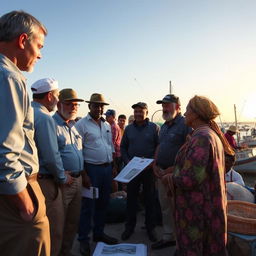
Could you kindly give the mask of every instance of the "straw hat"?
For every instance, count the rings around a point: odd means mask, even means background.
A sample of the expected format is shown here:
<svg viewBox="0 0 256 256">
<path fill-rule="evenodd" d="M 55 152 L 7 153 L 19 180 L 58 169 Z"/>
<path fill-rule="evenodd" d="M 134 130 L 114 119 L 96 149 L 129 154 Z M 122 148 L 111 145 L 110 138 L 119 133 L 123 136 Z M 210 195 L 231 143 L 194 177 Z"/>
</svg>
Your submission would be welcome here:
<svg viewBox="0 0 256 256">
<path fill-rule="evenodd" d="M 96 93 L 92 94 L 89 101 L 85 101 L 88 103 L 96 103 L 105 105 L 109 105 L 110 104 L 106 103 L 104 98 L 102 94 L 101 94 Z"/>
<path fill-rule="evenodd" d="M 59 101 L 63 102 L 64 101 L 71 101 L 84 102 L 84 100 L 83 99 L 79 99 L 77 95 L 76 91 L 70 88 L 66 88 L 68 89 L 64 89 L 59 92 Z"/>
<path fill-rule="evenodd" d="M 239 132 L 236 127 L 237 126 L 231 125 L 228 129 L 228 131 L 230 131 L 234 133 L 235 133 Z"/>
</svg>

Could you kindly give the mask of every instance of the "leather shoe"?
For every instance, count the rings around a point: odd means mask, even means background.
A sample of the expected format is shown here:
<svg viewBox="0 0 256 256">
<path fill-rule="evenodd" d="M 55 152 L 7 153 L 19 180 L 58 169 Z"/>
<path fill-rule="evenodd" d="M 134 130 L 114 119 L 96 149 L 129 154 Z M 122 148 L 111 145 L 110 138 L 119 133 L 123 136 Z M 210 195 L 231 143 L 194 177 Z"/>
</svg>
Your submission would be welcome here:
<svg viewBox="0 0 256 256">
<path fill-rule="evenodd" d="M 80 254 L 83 256 L 90 256 L 90 246 L 88 242 L 80 242 Z"/>
<path fill-rule="evenodd" d="M 126 240 L 130 238 L 134 231 L 129 229 L 124 229 L 126 230 L 122 233 L 121 238 L 122 240 Z"/>
<path fill-rule="evenodd" d="M 107 244 L 117 244 L 118 242 L 119 241 L 115 238 L 109 236 L 104 233 L 100 236 L 94 236 L 93 239 L 94 242 L 103 242 Z"/>
<path fill-rule="evenodd" d="M 167 241 L 162 239 L 160 240 L 155 243 L 151 245 L 151 249 L 155 250 L 160 249 L 162 249 L 168 247 L 174 246 L 176 245 L 176 241 L 175 240 L 171 241 L 169 240 Z"/>
<path fill-rule="evenodd" d="M 155 230 L 153 229 L 151 230 L 147 230 L 147 233 L 150 241 L 154 242 L 157 241 L 157 235 Z"/>
</svg>

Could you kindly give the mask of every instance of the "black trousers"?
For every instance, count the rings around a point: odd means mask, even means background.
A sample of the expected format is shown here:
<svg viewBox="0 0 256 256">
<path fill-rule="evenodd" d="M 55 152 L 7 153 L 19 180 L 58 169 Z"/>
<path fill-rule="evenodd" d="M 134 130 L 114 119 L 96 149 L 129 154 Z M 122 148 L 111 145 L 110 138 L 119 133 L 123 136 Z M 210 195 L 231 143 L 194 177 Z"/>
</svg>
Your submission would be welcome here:
<svg viewBox="0 0 256 256">
<path fill-rule="evenodd" d="M 155 207 L 156 202 L 155 197 L 156 193 L 155 182 L 155 177 L 152 169 L 145 169 L 136 177 L 128 183 L 127 188 L 127 216 L 125 225 L 126 229 L 133 230 L 136 225 L 136 220 L 138 200 L 141 184 L 143 185 L 143 191 L 145 210 L 145 224 L 147 230 L 152 230 L 155 226 L 155 213 L 156 205 Z"/>
</svg>

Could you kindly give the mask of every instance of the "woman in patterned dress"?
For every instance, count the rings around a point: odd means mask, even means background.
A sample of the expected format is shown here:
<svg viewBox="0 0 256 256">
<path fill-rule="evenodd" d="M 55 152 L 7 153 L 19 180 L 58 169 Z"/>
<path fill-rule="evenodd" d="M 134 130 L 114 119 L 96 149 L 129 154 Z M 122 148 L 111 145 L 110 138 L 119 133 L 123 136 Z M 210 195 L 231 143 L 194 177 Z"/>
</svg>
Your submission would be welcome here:
<svg viewBox="0 0 256 256">
<path fill-rule="evenodd" d="M 186 124 L 194 129 L 192 134 L 177 154 L 174 172 L 164 179 L 172 190 L 175 209 L 174 215 L 175 219 L 177 244 L 177 250 L 176 255 L 181 256 L 221 256 L 226 255 L 227 227 L 226 210 L 225 171 L 224 154 L 234 155 L 234 152 L 228 143 L 217 125 L 213 120 L 220 114 L 215 104 L 205 97 L 199 96 L 195 96 L 189 102 L 187 106 L 185 116 Z"/>
</svg>

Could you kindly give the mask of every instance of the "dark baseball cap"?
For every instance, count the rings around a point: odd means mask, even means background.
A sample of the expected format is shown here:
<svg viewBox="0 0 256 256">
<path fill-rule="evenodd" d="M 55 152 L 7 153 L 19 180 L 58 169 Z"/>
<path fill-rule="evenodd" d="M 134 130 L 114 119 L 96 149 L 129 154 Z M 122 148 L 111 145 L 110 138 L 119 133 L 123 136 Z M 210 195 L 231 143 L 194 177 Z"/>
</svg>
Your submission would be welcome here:
<svg viewBox="0 0 256 256">
<path fill-rule="evenodd" d="M 139 102 L 133 105 L 132 106 L 133 109 L 137 107 L 139 107 L 143 109 L 148 109 L 148 107 L 146 103 L 142 102 Z"/>
<path fill-rule="evenodd" d="M 181 105 L 180 102 L 179 97 L 178 97 L 173 94 L 168 94 L 161 100 L 159 100 L 155 103 L 159 104 L 166 103 L 175 103 L 179 105 Z"/>
<path fill-rule="evenodd" d="M 116 111 L 112 109 L 108 109 L 105 114 L 107 116 L 114 116 L 115 118 L 116 114 Z"/>
</svg>

